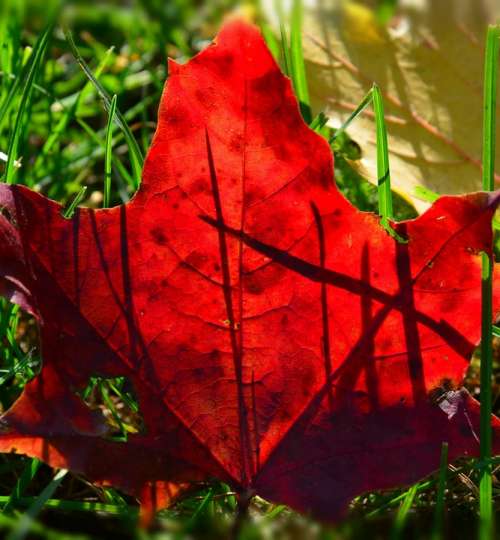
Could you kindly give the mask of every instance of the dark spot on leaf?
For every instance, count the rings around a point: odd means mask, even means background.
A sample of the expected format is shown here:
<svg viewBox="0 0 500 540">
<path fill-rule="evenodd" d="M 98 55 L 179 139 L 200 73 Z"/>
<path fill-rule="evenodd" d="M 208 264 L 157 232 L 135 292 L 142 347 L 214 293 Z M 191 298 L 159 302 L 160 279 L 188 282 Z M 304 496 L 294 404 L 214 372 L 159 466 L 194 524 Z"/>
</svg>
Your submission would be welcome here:
<svg viewBox="0 0 500 540">
<path fill-rule="evenodd" d="M 262 281 L 262 276 L 256 276 L 256 274 L 250 274 L 245 277 L 244 283 L 244 287 L 246 291 L 252 294 L 258 294 L 262 293 L 265 287 L 264 283 Z"/>
<path fill-rule="evenodd" d="M 191 193 L 195 194 L 204 192 L 209 190 L 209 181 L 207 178 L 203 177 L 197 177 L 199 178 L 195 179 L 191 185 L 191 190 L 190 188 Z"/>
<path fill-rule="evenodd" d="M 229 143 L 229 148 L 234 152 L 238 153 L 242 151 L 244 147 L 244 140 L 241 134 L 233 136 Z"/>
<path fill-rule="evenodd" d="M 162 229 L 158 227 L 154 227 L 150 232 L 151 236 L 155 242 L 159 245 L 165 245 L 168 243 L 168 239 Z"/>
<path fill-rule="evenodd" d="M 197 268 L 203 266 L 207 260 L 207 256 L 201 253 L 194 251 L 187 256 L 185 260 L 190 266 L 197 267 Z"/>
</svg>

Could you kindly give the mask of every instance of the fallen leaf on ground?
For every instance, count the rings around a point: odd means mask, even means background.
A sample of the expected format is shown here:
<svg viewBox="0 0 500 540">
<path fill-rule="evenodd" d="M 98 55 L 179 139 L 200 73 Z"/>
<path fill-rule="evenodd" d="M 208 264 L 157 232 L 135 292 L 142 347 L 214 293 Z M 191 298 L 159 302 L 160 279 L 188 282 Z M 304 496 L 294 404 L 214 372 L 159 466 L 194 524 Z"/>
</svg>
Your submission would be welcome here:
<svg viewBox="0 0 500 540">
<path fill-rule="evenodd" d="M 170 76 L 159 110 L 159 125 L 144 167 L 142 186 L 129 203 L 106 210 L 78 209 L 72 219 L 62 218 L 62 206 L 22 186 L 0 185 L 0 282 L 2 292 L 38 316 L 44 367 L 2 419 L 1 449 L 36 456 L 52 465 L 83 473 L 97 483 L 116 485 L 142 499 L 148 513 L 191 482 L 217 476 L 247 497 L 255 493 L 329 520 L 339 519 L 356 493 L 410 483 L 438 468 L 442 441 L 449 441 L 451 457 L 478 454 L 479 404 L 463 391 L 452 415 L 430 397 L 444 382 L 458 388 L 480 333 L 480 250 L 491 251 L 491 220 L 499 195 L 481 193 L 460 197 L 443 197 L 418 219 L 392 225 L 407 242 L 398 243 L 381 227 L 378 216 L 355 209 L 334 185 L 332 156 L 327 142 L 303 124 L 289 81 L 282 75 L 254 26 L 232 21 L 223 28 L 216 42 L 183 66 L 170 62 Z M 104 377 L 126 376 L 134 386 L 145 424 L 145 430 L 120 443 L 109 439 L 102 414 L 89 408 L 78 395 L 96 373 Z M 497 449 L 500 421 L 493 417 Z"/>
<path fill-rule="evenodd" d="M 392 184 L 402 194 L 408 196 L 421 211 L 429 205 L 419 197 L 414 187 L 422 186 L 440 194 L 455 194 L 481 189 L 481 174 L 484 44 L 487 26 L 490 16 L 486 4 L 475 0 L 443 0 L 439 2 L 424 1 L 399 4 L 393 18 L 386 27 L 377 22 L 375 14 L 365 3 L 344 0 L 335 2 L 312 2 L 306 12 L 303 44 L 311 96 L 314 107 L 327 113 L 338 127 L 359 104 L 375 81 L 381 89 L 384 99 L 388 137 Z M 358 163 L 360 172 L 372 181 L 377 182 L 374 114 L 369 107 L 348 129 L 348 133 L 362 147 L 363 157 Z M 497 163 L 500 163 L 500 149 L 497 149 Z"/>
</svg>

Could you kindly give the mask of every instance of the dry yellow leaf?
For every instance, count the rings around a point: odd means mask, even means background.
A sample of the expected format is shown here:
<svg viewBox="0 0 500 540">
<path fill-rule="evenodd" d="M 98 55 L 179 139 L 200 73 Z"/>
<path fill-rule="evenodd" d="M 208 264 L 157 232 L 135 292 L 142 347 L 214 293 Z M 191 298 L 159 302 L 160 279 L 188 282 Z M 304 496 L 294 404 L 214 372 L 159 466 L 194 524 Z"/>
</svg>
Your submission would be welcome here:
<svg viewBox="0 0 500 540">
<path fill-rule="evenodd" d="M 306 7 L 303 44 L 313 109 L 326 111 L 336 126 L 340 125 L 356 107 L 375 81 L 381 88 L 384 98 L 389 139 L 391 174 L 393 187 L 413 200 L 418 209 L 422 210 L 426 205 L 416 197 L 415 186 L 423 186 L 441 194 L 480 190 L 481 184 L 483 64 L 484 42 L 490 11 L 480 0 L 401 0 L 394 18 L 385 26 L 378 23 L 372 9 L 359 1 L 317 1 Z M 376 154 L 374 117 L 368 108 L 349 128 L 348 133 L 362 148 L 361 172 L 371 180 L 376 180 Z"/>
</svg>

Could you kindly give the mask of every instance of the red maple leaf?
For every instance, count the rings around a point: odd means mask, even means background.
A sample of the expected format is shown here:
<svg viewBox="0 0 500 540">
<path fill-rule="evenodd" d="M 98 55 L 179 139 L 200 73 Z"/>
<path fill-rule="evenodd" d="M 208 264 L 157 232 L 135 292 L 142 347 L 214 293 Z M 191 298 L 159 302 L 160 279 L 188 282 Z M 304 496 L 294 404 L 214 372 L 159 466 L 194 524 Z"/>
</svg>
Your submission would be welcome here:
<svg viewBox="0 0 500 540">
<path fill-rule="evenodd" d="M 330 146 L 303 123 L 288 79 L 283 76 L 255 28 L 239 21 L 227 24 L 216 42 L 183 66 L 171 62 L 168 85 L 160 107 L 158 128 L 148 156 L 140 189 L 128 204 L 103 210 L 78 209 L 71 221 L 62 217 L 60 205 L 24 187 L 1 185 L 0 203 L 5 210 L 0 220 L 0 291 L 38 316 L 44 368 L 4 417 L 0 448 L 37 456 L 52 465 L 77 470 L 97 482 L 116 485 L 152 504 L 156 481 L 167 489 L 157 495 L 166 498 L 181 483 L 217 476 L 247 495 L 254 493 L 330 520 L 339 517 L 352 497 L 364 491 L 410 483 L 438 468 L 442 441 L 450 444 L 450 457 L 478 454 L 478 404 L 464 390 L 448 391 L 438 403 L 430 397 L 444 381 L 459 388 L 472 351 L 480 336 L 480 250 L 491 252 L 491 219 L 499 197 L 485 194 L 442 198 L 419 219 L 393 225 L 406 242 L 399 242 L 389 236 L 375 215 L 358 211 L 336 190 Z M 96 373 L 105 377 L 126 376 L 133 383 L 145 422 L 145 432 L 118 443 L 105 438 L 103 419 L 76 395 Z M 493 419 L 497 448 L 500 421 Z"/>
</svg>

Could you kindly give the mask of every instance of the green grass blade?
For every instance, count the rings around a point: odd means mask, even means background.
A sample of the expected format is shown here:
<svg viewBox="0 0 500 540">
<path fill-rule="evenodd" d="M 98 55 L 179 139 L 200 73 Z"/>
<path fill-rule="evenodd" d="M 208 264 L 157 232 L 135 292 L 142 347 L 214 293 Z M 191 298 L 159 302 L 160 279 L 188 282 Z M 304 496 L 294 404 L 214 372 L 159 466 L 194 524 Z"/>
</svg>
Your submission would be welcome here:
<svg viewBox="0 0 500 540">
<path fill-rule="evenodd" d="M 260 26 L 264 39 L 273 57 L 277 61 L 279 61 L 280 55 L 280 45 L 270 25 L 266 23 L 262 23 Z"/>
<path fill-rule="evenodd" d="M 320 112 L 311 122 L 309 126 L 310 128 L 311 129 L 319 133 L 322 131 L 323 127 L 327 124 L 328 120 L 328 118 L 324 113 Z"/>
<path fill-rule="evenodd" d="M 405 499 L 407 495 L 407 492 L 405 492 L 392 498 L 388 501 L 377 508 L 367 513 L 365 517 L 370 519 L 371 518 L 375 518 L 381 515 L 383 512 L 397 504 L 399 502 Z M 417 485 L 416 491 L 419 492 L 431 487 L 436 483 L 435 480 L 427 480 L 429 481 L 422 482 Z"/>
<path fill-rule="evenodd" d="M 111 188 L 112 164 L 112 144 L 113 140 L 112 135 L 114 117 L 115 117 L 117 98 L 117 94 L 113 95 L 110 107 L 107 127 L 105 149 L 105 177 L 103 197 L 103 206 L 108 209 L 110 204 Z"/>
<path fill-rule="evenodd" d="M 47 540 L 90 540 L 88 536 L 74 536 L 68 537 L 67 532 L 60 532 L 50 528 L 43 524 L 33 521 L 30 526 L 30 533 L 33 535 L 32 538 Z M 2 532 L 13 529 L 17 526 L 18 520 L 17 516 L 13 517 L 0 514 L 0 529 Z"/>
<path fill-rule="evenodd" d="M 500 25 L 488 27 L 486 46 L 484 82 L 484 107 L 483 130 L 483 189 L 487 191 L 494 191 L 494 186 L 495 153 L 496 127 L 496 95 L 498 72 L 498 58 L 500 38 Z"/>
<path fill-rule="evenodd" d="M 290 46 L 291 58 L 291 65 L 292 77 L 296 94 L 304 120 L 309 124 L 312 119 L 311 114 L 309 94 L 304 62 L 302 44 L 302 4 L 301 0 L 294 0 L 292 9 L 291 18 Z"/>
<path fill-rule="evenodd" d="M 108 380 L 108 385 L 114 393 L 115 393 L 119 396 L 120 400 L 124 402 L 131 410 L 135 412 L 139 412 L 139 407 L 137 402 L 131 397 L 122 391 L 110 380 Z"/>
<path fill-rule="evenodd" d="M 377 161 L 378 190 L 379 202 L 379 213 L 382 218 L 382 222 L 386 228 L 389 226 L 389 220 L 393 218 L 392 196 L 391 189 L 387 133 L 384 116 L 384 109 L 382 96 L 378 86 L 375 83 L 372 88 L 373 106 L 375 115 L 376 129 Z"/>
<path fill-rule="evenodd" d="M 117 411 L 115 406 L 110 397 L 104 381 L 100 381 L 99 386 L 100 390 L 104 403 L 112 415 L 114 420 L 118 426 L 122 434 L 118 437 L 120 440 L 127 441 L 127 428 L 123 423 Z"/>
<path fill-rule="evenodd" d="M 31 482 L 36 474 L 41 464 L 41 462 L 37 459 L 31 459 L 24 469 L 13 490 L 5 504 L 2 510 L 3 513 L 8 513 L 12 511 L 25 490 Z"/>
<path fill-rule="evenodd" d="M 73 117 L 78 114 L 78 109 L 80 104 L 85 98 L 92 87 L 91 83 L 89 80 L 87 83 L 77 95 L 71 107 L 67 108 L 55 128 L 51 133 L 44 145 L 40 154 L 40 159 L 48 155 L 54 145 L 65 131 Z M 96 69 L 95 74 L 97 80 L 100 76 L 110 58 L 114 49 L 112 46 L 106 53 Z"/>
<path fill-rule="evenodd" d="M 29 104 L 34 82 L 39 70 L 48 44 L 50 39 L 55 22 L 52 18 L 51 20 L 38 40 L 32 52 L 29 62 L 29 67 L 21 98 L 9 143 L 7 162 L 4 175 L 4 181 L 7 183 L 13 183 L 13 178 L 15 171 L 16 161 L 19 145 L 20 138 L 22 134 L 22 127 L 24 116 Z"/>
<path fill-rule="evenodd" d="M 263 519 L 266 521 L 271 522 L 279 515 L 283 512 L 288 508 L 284 505 L 276 505 L 266 514 L 265 514 Z"/>
<path fill-rule="evenodd" d="M 25 369 L 29 369 L 32 359 L 31 354 L 27 353 L 25 357 L 20 360 L 9 368 L 4 375 L 0 376 L 0 387 L 13 377 L 19 373 L 22 373 Z M 17 354 L 18 352 L 16 349 L 15 351 Z M 11 334 L 13 333 L 9 332 Z"/>
<path fill-rule="evenodd" d="M 101 512 L 113 515 L 133 516 L 138 513 L 138 508 L 130 505 L 121 505 L 104 503 L 87 501 L 76 501 L 60 499 L 48 499 L 43 506 L 64 511 L 73 512 Z M 22 497 L 17 501 L 19 506 L 26 507 L 30 507 L 38 499 L 35 497 Z M 8 496 L 0 496 L 0 505 L 8 500 Z"/>
<path fill-rule="evenodd" d="M 8 112 L 13 102 L 13 100 L 27 76 L 29 69 L 29 64 L 20 62 L 20 53 L 22 52 L 21 39 L 21 26 L 16 7 L 11 1 L 5 1 L 0 4 L 0 21 L 2 33 L 0 37 L 0 68 L 2 71 L 2 100 L 0 104 L 0 129 L 2 128 Z M 9 74 L 12 78 L 12 84 L 9 79 Z M 13 74 L 14 71 L 18 72 L 17 76 Z"/>
<path fill-rule="evenodd" d="M 443 442 L 442 444 L 440 466 L 438 482 L 436 504 L 434 514 L 434 521 L 432 535 L 432 540 L 440 540 L 443 538 L 444 526 L 445 500 L 445 493 L 447 481 L 448 455 L 448 442 Z"/>
<path fill-rule="evenodd" d="M 286 28 L 285 19 L 281 0 L 275 0 L 275 8 L 278 15 L 280 31 L 281 45 L 283 64 L 283 71 L 288 77 L 292 78 L 292 62 L 291 55 Z"/>
<path fill-rule="evenodd" d="M 406 493 L 403 502 L 400 507 L 396 516 L 391 533 L 391 540 L 398 540 L 402 537 L 402 533 L 406 524 L 409 511 L 413 503 L 416 493 L 417 493 L 419 484 L 417 483 L 410 487 Z"/>
<path fill-rule="evenodd" d="M 139 186 L 144 158 L 139 146 L 128 125 L 123 115 L 117 107 L 115 113 L 116 121 L 124 135 L 130 150 L 132 167 L 134 176 L 135 186 Z M 92 71 L 79 52 L 73 39 L 71 32 L 66 29 L 65 35 L 70 48 L 73 55 L 85 74 L 92 83 L 103 101 L 106 109 L 109 113 L 111 106 L 111 99 L 108 93 L 94 75 Z"/>
<path fill-rule="evenodd" d="M 375 116 L 376 130 L 377 162 L 377 177 L 378 207 L 382 225 L 391 236 L 401 243 L 408 242 L 395 232 L 390 223 L 394 216 L 393 211 L 393 205 L 390 176 L 388 143 L 387 138 L 387 132 L 384 115 L 383 99 L 379 87 L 374 83 L 372 89 L 373 108 Z"/>
<path fill-rule="evenodd" d="M 373 98 L 373 89 L 370 89 L 359 104 L 355 110 L 351 113 L 347 119 L 335 132 L 333 139 L 334 140 L 346 130 L 349 126 L 366 108 L 372 102 Z"/>
<path fill-rule="evenodd" d="M 487 460 L 491 459 L 492 443 L 491 425 L 492 397 L 491 387 L 493 354 L 492 347 L 492 328 L 491 324 L 492 318 L 492 280 L 493 262 L 487 254 L 482 254 L 482 315 L 481 350 L 480 379 L 481 397 L 480 444 L 480 464 L 479 498 L 480 514 L 479 539 L 484 540 L 492 538 L 493 527 L 492 498 L 492 470 L 491 463 Z"/>
<path fill-rule="evenodd" d="M 16 528 L 11 532 L 7 538 L 7 540 L 24 540 L 29 533 L 32 522 L 40 512 L 48 499 L 50 499 L 53 494 L 61 483 L 68 471 L 64 469 L 60 469 L 55 475 L 49 484 L 44 489 L 27 511 L 20 518 Z"/>
<path fill-rule="evenodd" d="M 113 155 L 112 158 L 113 164 L 126 183 L 133 188 L 135 188 L 135 182 L 126 169 L 126 168 L 122 163 L 117 157 Z M 78 117 L 77 121 L 78 123 L 95 143 L 105 151 L 105 142 L 99 136 L 85 121 Z M 116 136 L 115 140 L 119 139 Z"/>
<path fill-rule="evenodd" d="M 415 186 L 414 191 L 414 195 L 418 198 L 431 203 L 435 202 L 440 196 L 440 195 L 433 191 L 423 186 Z"/>
<path fill-rule="evenodd" d="M 396 11 L 398 0 L 379 0 L 376 7 L 375 14 L 377 19 L 380 24 L 384 25 L 388 23 L 394 15 Z"/>
<path fill-rule="evenodd" d="M 195 528 L 198 519 L 200 515 L 202 515 L 205 510 L 210 502 L 213 498 L 213 490 L 209 489 L 202 501 L 191 516 L 188 521 L 186 525 L 186 530 L 191 530 Z"/>
<path fill-rule="evenodd" d="M 31 65 L 28 61 L 23 67 L 21 71 L 17 77 L 15 77 L 14 81 L 11 85 L 7 94 L 2 103 L 0 107 L 0 129 L 3 125 L 3 121 L 7 118 L 7 112 L 9 111 L 14 99 L 27 75 L 28 75 Z M 4 74 L 4 80 L 8 79 Z"/>
<path fill-rule="evenodd" d="M 87 188 L 86 186 L 83 186 L 71 202 L 67 208 L 62 212 L 62 216 L 67 219 L 71 219 L 72 218 L 77 207 L 81 202 L 86 194 Z"/>
<path fill-rule="evenodd" d="M 492 483 L 492 468 L 491 464 L 492 440 L 491 420 L 492 404 L 492 390 L 491 386 L 493 357 L 492 344 L 492 328 L 493 308 L 492 304 L 493 274 L 493 262 L 489 254 L 483 253 L 482 260 L 482 315 L 480 385 L 481 391 L 480 454 L 481 463 L 479 487 L 479 536 L 480 540 L 488 540 L 493 538 Z M 500 38 L 500 26 L 490 26 L 487 31 L 484 75 L 483 151 L 483 189 L 492 192 L 494 185 L 496 122 L 496 96 L 498 72 L 498 58 Z"/>
</svg>

